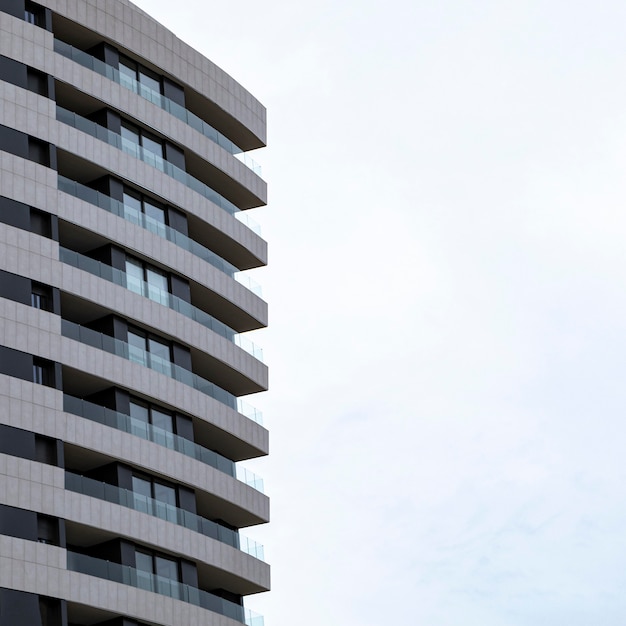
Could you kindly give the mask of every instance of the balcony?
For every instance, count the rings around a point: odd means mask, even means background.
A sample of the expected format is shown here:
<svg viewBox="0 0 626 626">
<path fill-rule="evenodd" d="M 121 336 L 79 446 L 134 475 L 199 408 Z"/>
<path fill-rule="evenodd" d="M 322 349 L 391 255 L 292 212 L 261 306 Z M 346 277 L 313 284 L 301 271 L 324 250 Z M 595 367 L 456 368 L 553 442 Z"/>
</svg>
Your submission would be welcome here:
<svg viewBox="0 0 626 626">
<path fill-rule="evenodd" d="M 228 262 L 218 255 L 180 232 L 142 213 L 133 210 L 122 202 L 103 193 L 59 175 L 58 182 L 59 190 L 105 210 L 145 229 L 163 238 L 188 251 L 234 279 L 259 297 L 262 297 L 262 287 L 247 275 L 239 271 L 237 267 Z"/>
<path fill-rule="evenodd" d="M 87 53 L 55 38 L 54 43 L 54 51 L 86 68 L 99 74 L 130 90 L 164 110 L 193 128 L 237 158 L 256 174 L 261 177 L 261 167 L 257 163 L 230 140 L 206 122 L 182 106 L 167 98 L 158 92 L 130 77 L 121 73 L 115 68 L 92 56 Z"/>
<path fill-rule="evenodd" d="M 125 139 L 120 135 L 83 117 L 61 107 L 57 107 L 57 120 L 108 144 L 150 165 L 204 197 L 234 217 L 260 236 L 261 232 L 260 226 L 243 211 L 223 196 L 201 181 L 157 155 L 132 142 Z"/>
<path fill-rule="evenodd" d="M 64 394 L 64 411 L 139 437 L 178 452 L 212 467 L 238 480 L 262 493 L 264 492 L 263 479 L 244 467 L 239 466 L 229 459 L 215 452 L 171 432 L 134 418 L 130 416 L 72 396 Z"/>
<path fill-rule="evenodd" d="M 65 478 L 65 486 L 67 490 L 132 509 L 175 524 L 236 548 L 260 560 L 264 560 L 264 551 L 263 546 L 241 535 L 237 532 L 200 516 L 146 496 L 83 476 L 66 471 Z"/>
<path fill-rule="evenodd" d="M 121 286 L 161 304 L 200 324 L 232 342 L 258 360 L 263 361 L 263 351 L 252 342 L 238 334 L 232 329 L 212 316 L 182 299 L 142 281 L 130 279 L 126 273 L 110 266 L 60 246 L 59 255 L 62 262 Z"/>
<path fill-rule="evenodd" d="M 189 603 L 219 614 L 250 626 L 264 626 L 263 617 L 242 606 L 200 589 L 154 574 L 116 563 L 99 559 L 67 550 L 67 569 L 76 572 L 145 590 Z"/>
<path fill-rule="evenodd" d="M 212 398 L 262 426 L 262 413 L 242 400 L 211 382 L 177 365 L 166 359 L 123 341 L 66 320 L 61 319 L 62 336 L 102 350 L 141 365 L 191 387 L 196 390 Z"/>
</svg>

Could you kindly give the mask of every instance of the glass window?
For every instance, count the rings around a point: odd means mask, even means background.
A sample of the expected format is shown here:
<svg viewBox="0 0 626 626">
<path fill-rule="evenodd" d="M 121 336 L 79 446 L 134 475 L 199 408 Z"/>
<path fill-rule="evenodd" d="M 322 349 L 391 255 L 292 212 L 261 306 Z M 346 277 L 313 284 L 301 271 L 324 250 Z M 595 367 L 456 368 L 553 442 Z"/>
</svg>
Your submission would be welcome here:
<svg viewBox="0 0 626 626">
<path fill-rule="evenodd" d="M 126 277 L 126 287 L 133 292 L 146 296 L 150 299 L 165 305 L 169 305 L 169 299 L 168 278 L 167 273 L 145 264 L 137 259 L 127 258 L 125 263 Z"/>
<path fill-rule="evenodd" d="M 33 282 L 31 296 L 31 306 L 35 308 L 50 311 L 52 310 L 52 298 L 51 289 L 47 286 L 34 283 Z"/>
<path fill-rule="evenodd" d="M 133 475 L 132 480 L 132 484 L 134 507 L 137 510 L 152 514 L 152 507 L 151 503 L 152 493 L 150 481 L 144 479 Z"/>
<path fill-rule="evenodd" d="M 124 58 L 120 58 L 119 67 L 120 77 L 120 81 L 123 86 L 137 92 L 137 73 L 136 64 L 129 59 Z"/>
<path fill-rule="evenodd" d="M 147 499 L 151 498 L 152 496 L 151 482 L 143 478 L 137 476 L 133 476 L 132 479 L 133 492 L 138 495 L 142 496 Z"/>
<path fill-rule="evenodd" d="M 153 567 L 153 555 L 135 551 L 135 565 L 137 572 L 137 583 L 139 588 L 147 590 L 154 591 Z"/>
<path fill-rule="evenodd" d="M 31 24 L 38 26 L 44 26 L 44 11 L 42 7 L 30 1 L 25 1 L 25 10 L 24 17 L 25 21 Z"/>
<path fill-rule="evenodd" d="M 138 363 L 145 366 L 147 365 L 147 361 L 146 340 L 144 336 L 136 333 L 129 330 L 127 336 L 129 347 L 129 359 L 134 362 Z"/>
<path fill-rule="evenodd" d="M 54 379 L 53 372 L 53 368 L 52 363 L 34 356 L 33 363 L 33 382 L 39 384 L 50 386 L 54 386 L 53 379 Z"/>
<path fill-rule="evenodd" d="M 176 490 L 172 487 L 161 483 L 155 482 L 154 485 L 154 499 L 158 501 L 169 505 L 173 507 L 177 506 Z"/>
<path fill-rule="evenodd" d="M 136 551 L 135 554 L 135 561 L 136 569 L 144 572 L 148 572 L 152 573 L 153 569 L 153 558 L 151 554 L 147 554 L 142 552 Z"/>
<path fill-rule="evenodd" d="M 40 364 L 34 364 L 33 367 L 33 382 L 39 384 L 43 384 L 44 373 L 43 366 Z"/>
<path fill-rule="evenodd" d="M 153 485 L 153 496 L 156 501 L 157 516 L 163 519 L 176 523 L 177 521 L 177 512 L 176 508 L 177 504 L 176 491 L 173 487 L 156 482 Z"/>
<path fill-rule="evenodd" d="M 121 129 L 121 147 L 123 151 L 138 158 L 140 153 L 139 149 L 140 145 L 140 135 L 138 130 L 127 125 L 123 125 Z"/>
<path fill-rule="evenodd" d="M 132 400 L 130 402 L 130 417 L 138 424 L 150 424 L 156 428 L 169 433 L 174 433 L 174 423 L 173 416 L 169 413 L 143 404 Z"/>
<path fill-rule="evenodd" d="M 133 475 L 132 480 L 133 501 L 135 509 L 158 517 L 173 522 L 177 522 L 177 493 L 175 487 L 163 483 L 139 476 Z"/>
<path fill-rule="evenodd" d="M 153 268 L 148 267 L 146 270 L 146 279 L 148 291 L 147 295 L 150 299 L 166 305 L 169 303 L 168 282 L 166 274 Z"/>
<path fill-rule="evenodd" d="M 126 276 L 126 287 L 135 293 L 144 295 L 143 282 L 144 284 L 144 272 L 143 265 L 138 261 L 131 259 L 127 259 L 125 264 Z"/>
<path fill-rule="evenodd" d="M 178 563 L 174 560 L 165 558 L 160 556 L 155 556 L 155 572 L 157 575 L 171 580 L 178 581 L 179 577 L 178 572 Z"/>
<path fill-rule="evenodd" d="M 141 138 L 143 149 L 161 158 L 163 157 L 163 148 L 162 141 L 158 138 L 154 136 L 142 133 Z"/>
<path fill-rule="evenodd" d="M 149 338 L 148 343 L 148 350 L 152 356 L 154 355 L 169 361 L 170 357 L 170 348 L 168 344 L 164 342 L 157 340 L 153 338 Z"/>
<path fill-rule="evenodd" d="M 166 222 L 164 209 L 148 201 L 144 200 L 143 207 L 146 218 L 146 227 L 153 232 L 165 238 L 165 226 Z"/>
<path fill-rule="evenodd" d="M 133 223 L 143 226 L 149 230 L 163 237 L 166 237 L 166 213 L 165 209 L 154 202 L 150 199 L 144 198 L 137 194 L 124 191 L 123 197 L 124 211 L 124 218 Z"/>
<path fill-rule="evenodd" d="M 134 419 L 145 423 L 149 423 L 149 411 L 148 407 L 138 403 L 131 401 L 130 404 L 130 416 Z"/>
<path fill-rule="evenodd" d="M 162 89 L 161 84 L 161 77 L 155 73 L 126 57 L 120 57 L 119 67 L 121 84 L 140 94 L 147 99 L 155 103 L 160 105 Z"/>
<path fill-rule="evenodd" d="M 155 370 L 171 376 L 170 348 L 169 345 L 160 341 L 150 338 L 148 341 L 148 350 L 150 354 L 151 367 Z"/>
<path fill-rule="evenodd" d="M 160 93 L 161 89 L 161 81 L 158 75 L 143 67 L 140 67 L 139 74 L 139 79 L 142 84 L 156 92 Z"/>
<path fill-rule="evenodd" d="M 152 408 L 151 415 L 153 427 L 154 426 L 161 429 L 171 433 L 174 432 L 174 428 L 173 419 L 172 415 Z"/>
<path fill-rule="evenodd" d="M 131 401 L 130 403 L 131 433 L 145 439 L 150 439 L 149 432 L 149 411 L 148 407 Z"/>
<path fill-rule="evenodd" d="M 141 225 L 142 204 L 140 199 L 132 195 L 125 192 L 123 195 L 124 213 L 125 219 L 134 223 Z"/>
<path fill-rule="evenodd" d="M 171 364 L 170 347 L 168 343 L 149 337 L 139 331 L 135 331 L 129 329 L 127 333 L 127 339 L 129 347 L 129 359 L 134 362 L 139 363 L 145 366 L 147 365 L 152 369 L 171 376 Z"/>
</svg>

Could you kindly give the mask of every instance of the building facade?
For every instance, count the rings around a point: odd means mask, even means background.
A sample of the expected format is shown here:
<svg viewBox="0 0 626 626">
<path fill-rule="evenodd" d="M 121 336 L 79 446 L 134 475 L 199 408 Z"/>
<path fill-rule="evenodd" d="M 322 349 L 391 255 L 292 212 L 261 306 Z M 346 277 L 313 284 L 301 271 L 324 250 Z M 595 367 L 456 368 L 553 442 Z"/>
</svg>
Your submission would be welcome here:
<svg viewBox="0 0 626 626">
<path fill-rule="evenodd" d="M 267 325 L 267 305 L 245 271 L 266 264 L 266 245 L 247 210 L 266 204 L 266 184 L 246 152 L 265 145 L 265 108 L 233 79 L 127 0 L 0 0 L 0 626 L 168 626 L 262 624 L 262 619 L 244 607 L 243 597 L 269 589 L 269 571 L 261 547 L 239 530 L 269 521 L 269 504 L 260 479 L 237 464 L 268 453 L 268 434 L 257 411 L 241 397 L 267 389 L 267 370 L 260 351 L 244 333 Z"/>
</svg>

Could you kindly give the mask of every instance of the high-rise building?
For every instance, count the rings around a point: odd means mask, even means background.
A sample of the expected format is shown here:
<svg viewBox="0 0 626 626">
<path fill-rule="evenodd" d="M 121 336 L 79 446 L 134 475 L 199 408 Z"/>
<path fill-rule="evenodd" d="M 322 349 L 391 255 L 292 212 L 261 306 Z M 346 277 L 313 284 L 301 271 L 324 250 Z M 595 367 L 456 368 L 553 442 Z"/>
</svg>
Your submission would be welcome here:
<svg viewBox="0 0 626 626">
<path fill-rule="evenodd" d="M 227 74 L 127 0 L 0 0 L 0 626 L 201 626 L 260 625 L 263 620 L 244 607 L 243 597 L 269 589 L 269 570 L 260 547 L 239 530 L 268 521 L 269 503 L 259 479 L 237 463 L 267 454 L 268 436 L 258 412 L 240 398 L 267 388 L 267 371 L 260 352 L 244 333 L 266 325 L 267 306 L 245 270 L 266 264 L 266 244 L 246 210 L 265 204 L 267 187 L 246 152 L 265 145 L 265 108 Z M 220 24 L 206 24 L 207 36 Z"/>
</svg>

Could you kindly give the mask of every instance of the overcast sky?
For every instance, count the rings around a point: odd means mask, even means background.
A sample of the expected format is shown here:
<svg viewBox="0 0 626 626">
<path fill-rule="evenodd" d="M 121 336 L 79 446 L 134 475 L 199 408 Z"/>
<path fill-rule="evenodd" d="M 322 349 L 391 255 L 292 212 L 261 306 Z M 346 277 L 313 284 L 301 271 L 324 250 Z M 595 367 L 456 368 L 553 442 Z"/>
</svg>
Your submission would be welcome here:
<svg viewBox="0 0 626 626">
<path fill-rule="evenodd" d="M 264 544 L 273 569 L 273 592 L 246 601 L 265 615 L 266 626 L 368 626 L 392 624 L 436 626 L 623 626 L 626 620 L 625 379 L 626 367 L 626 4 L 622 1 L 539 0 L 277 1 L 140 0 L 138 4 L 232 75 L 268 107 L 269 147 L 256 154 L 269 184 L 269 206 L 252 211 L 270 245 L 270 267 L 255 273 L 270 304 L 270 328 L 255 335 L 271 368 L 271 391 L 250 401 L 263 409 L 271 435 L 271 457 L 249 465 L 264 476 L 272 504 L 272 524 L 246 531 Z"/>
</svg>

